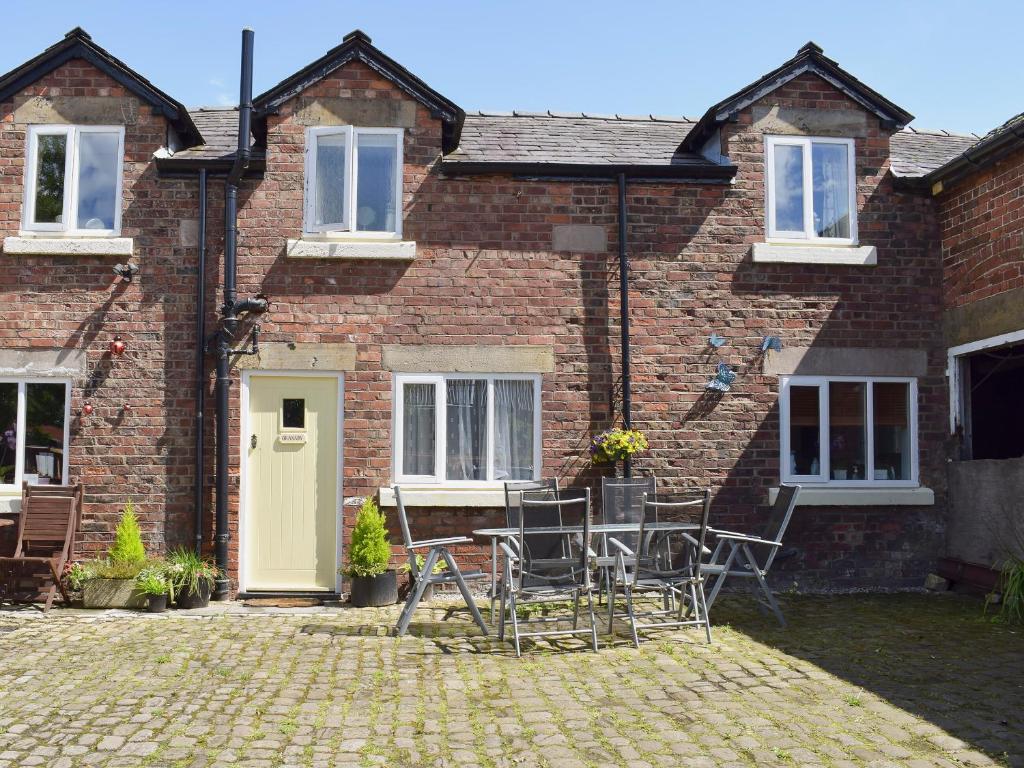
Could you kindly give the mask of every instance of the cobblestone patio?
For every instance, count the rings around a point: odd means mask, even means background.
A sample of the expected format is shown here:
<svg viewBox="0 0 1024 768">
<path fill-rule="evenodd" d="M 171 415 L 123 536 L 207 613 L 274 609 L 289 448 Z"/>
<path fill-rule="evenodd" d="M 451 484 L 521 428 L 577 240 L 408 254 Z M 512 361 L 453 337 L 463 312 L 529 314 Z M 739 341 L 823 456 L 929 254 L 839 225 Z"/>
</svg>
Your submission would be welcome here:
<svg viewBox="0 0 1024 768">
<path fill-rule="evenodd" d="M 979 601 L 952 596 L 900 595 L 784 598 L 791 627 L 783 632 L 741 598 L 725 598 L 716 605 L 715 643 L 708 647 L 693 630 L 660 634 L 635 650 L 622 634 L 595 655 L 575 645 L 530 644 L 517 661 L 508 645 L 480 637 L 458 605 L 438 602 L 417 612 L 410 636 L 395 640 L 386 633 L 398 610 L 327 609 L 284 612 L 220 606 L 207 612 L 156 616 L 56 610 L 44 618 L 33 610 L 0 611 L 0 766 L 328 766 L 332 765 L 445 766 L 855 766 L 1024 765 L 1024 633 L 983 619 Z"/>
</svg>

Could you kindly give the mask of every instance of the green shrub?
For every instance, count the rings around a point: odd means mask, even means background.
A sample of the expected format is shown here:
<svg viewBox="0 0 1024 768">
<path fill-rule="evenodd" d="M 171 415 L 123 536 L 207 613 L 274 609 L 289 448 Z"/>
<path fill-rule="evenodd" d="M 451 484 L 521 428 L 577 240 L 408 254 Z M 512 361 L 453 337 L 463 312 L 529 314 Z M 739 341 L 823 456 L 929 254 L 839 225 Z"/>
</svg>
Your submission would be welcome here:
<svg viewBox="0 0 1024 768">
<path fill-rule="evenodd" d="M 1000 607 L 1000 617 L 1009 622 L 1024 623 L 1024 560 L 1016 557 L 1011 557 L 1004 564 L 1002 570 L 1002 599 Z"/>
<path fill-rule="evenodd" d="M 371 577 L 379 575 L 387 571 L 390 560 L 391 550 L 384 515 L 372 498 L 366 498 L 357 515 L 352 534 L 352 540 L 349 552 L 349 565 L 344 574 L 351 577 Z"/>
<path fill-rule="evenodd" d="M 108 558 L 112 565 L 131 565 L 142 563 L 146 557 L 145 551 L 137 518 L 135 514 L 133 502 L 129 500 L 125 506 L 121 517 L 116 529 L 114 542 L 108 553 Z"/>
</svg>

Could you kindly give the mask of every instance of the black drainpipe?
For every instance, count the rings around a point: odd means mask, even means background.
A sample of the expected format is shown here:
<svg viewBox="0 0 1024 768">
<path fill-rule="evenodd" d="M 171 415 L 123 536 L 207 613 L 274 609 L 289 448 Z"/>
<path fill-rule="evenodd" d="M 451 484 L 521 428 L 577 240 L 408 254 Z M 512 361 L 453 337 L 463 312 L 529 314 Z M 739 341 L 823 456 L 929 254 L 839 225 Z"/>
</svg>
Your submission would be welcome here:
<svg viewBox="0 0 1024 768">
<path fill-rule="evenodd" d="M 239 323 L 239 315 L 248 312 L 265 312 L 269 306 L 267 300 L 260 297 L 238 301 L 236 285 L 237 255 L 237 207 L 238 189 L 250 160 L 250 137 L 252 104 L 253 30 L 246 27 L 242 33 L 242 50 L 238 142 L 236 155 L 225 184 L 225 228 L 223 280 L 224 303 L 221 309 L 221 323 L 216 342 L 217 355 L 215 396 L 216 402 L 216 459 L 215 558 L 222 575 L 215 585 L 214 597 L 221 600 L 226 599 L 230 591 L 227 577 L 229 532 L 228 527 L 228 509 L 229 479 L 228 475 L 230 358 L 233 353 L 232 345 Z"/>
<path fill-rule="evenodd" d="M 195 552 L 201 555 L 203 539 L 203 488 L 204 466 L 204 413 L 206 376 L 205 361 L 206 332 L 205 325 L 206 226 L 207 216 L 207 171 L 202 167 L 198 176 L 199 191 L 198 256 L 196 300 L 196 369 L 195 392 L 196 407 L 195 418 L 194 500 L 195 530 Z"/>
<path fill-rule="evenodd" d="M 617 178 L 618 184 L 618 228 L 620 287 L 621 366 L 622 370 L 622 412 L 623 424 L 626 429 L 631 428 L 631 383 L 630 360 L 630 326 L 628 280 L 627 233 L 626 175 L 620 171 Z M 631 459 L 627 456 L 623 463 L 624 476 L 628 478 L 632 475 Z"/>
</svg>

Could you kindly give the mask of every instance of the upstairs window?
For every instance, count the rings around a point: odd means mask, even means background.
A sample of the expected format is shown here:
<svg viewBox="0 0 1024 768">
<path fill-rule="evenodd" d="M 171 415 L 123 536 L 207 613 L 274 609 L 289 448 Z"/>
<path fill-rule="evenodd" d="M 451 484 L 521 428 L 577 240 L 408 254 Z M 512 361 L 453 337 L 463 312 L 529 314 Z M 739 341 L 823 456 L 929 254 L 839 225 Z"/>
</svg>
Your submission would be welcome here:
<svg viewBox="0 0 1024 768">
<path fill-rule="evenodd" d="M 401 236 L 402 147 L 403 129 L 340 126 L 307 129 L 305 180 L 305 231 L 311 233 L 343 232 L 368 237 Z"/>
<path fill-rule="evenodd" d="M 538 479 L 540 470 L 540 380 L 538 375 L 498 374 L 494 375 L 472 374 L 427 375 L 397 374 L 395 382 L 395 477 L 397 482 L 417 482 L 455 485 L 464 484 L 500 483 L 504 481 Z"/>
<path fill-rule="evenodd" d="M 77 126 L 33 126 L 29 128 L 22 229 L 30 231 L 106 235 L 118 234 L 120 230 L 121 195 L 124 131 L 122 127 Z"/>
<path fill-rule="evenodd" d="M 766 195 L 768 238 L 780 241 L 810 241 L 838 244 L 852 244 L 856 242 L 856 204 L 853 139 L 773 136 L 766 139 Z"/>
</svg>

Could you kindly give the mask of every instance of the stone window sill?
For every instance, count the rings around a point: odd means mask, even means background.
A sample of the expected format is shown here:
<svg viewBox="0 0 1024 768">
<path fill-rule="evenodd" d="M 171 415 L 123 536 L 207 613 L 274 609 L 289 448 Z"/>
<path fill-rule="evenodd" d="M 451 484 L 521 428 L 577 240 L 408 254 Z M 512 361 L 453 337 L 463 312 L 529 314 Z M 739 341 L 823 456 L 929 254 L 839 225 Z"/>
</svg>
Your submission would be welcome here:
<svg viewBox="0 0 1024 768">
<path fill-rule="evenodd" d="M 923 487 L 908 487 L 888 488 L 810 487 L 804 485 L 797 499 L 797 506 L 930 506 L 934 504 L 934 493 L 931 489 Z M 774 504 L 779 488 L 770 488 L 768 495 L 769 504 Z"/>
<path fill-rule="evenodd" d="M 752 258 L 755 263 L 790 263 L 857 266 L 873 266 L 877 264 L 877 249 L 873 246 L 833 246 L 791 245 L 775 243 L 755 243 L 752 248 Z"/>
<path fill-rule="evenodd" d="M 461 487 L 417 486 L 403 485 L 403 501 L 407 506 L 444 507 L 475 507 L 504 508 L 505 504 L 504 491 L 502 487 Z M 392 487 L 381 487 L 379 490 L 381 507 L 396 507 L 394 491 Z"/>
<path fill-rule="evenodd" d="M 294 259 L 342 259 L 411 261 L 416 258 L 417 247 L 415 241 L 377 241 L 357 240 L 311 239 L 287 239 L 286 257 Z"/>
<path fill-rule="evenodd" d="M 133 238 L 115 237 L 39 237 L 9 236 L 4 238 L 3 245 L 4 252 L 9 255 L 97 256 L 110 256 L 129 257 L 133 255 Z"/>
</svg>

